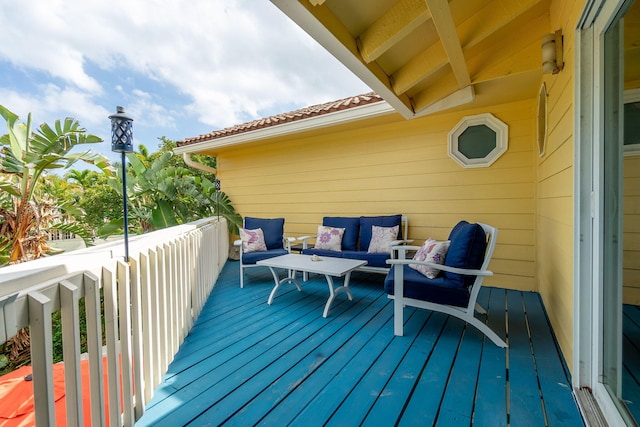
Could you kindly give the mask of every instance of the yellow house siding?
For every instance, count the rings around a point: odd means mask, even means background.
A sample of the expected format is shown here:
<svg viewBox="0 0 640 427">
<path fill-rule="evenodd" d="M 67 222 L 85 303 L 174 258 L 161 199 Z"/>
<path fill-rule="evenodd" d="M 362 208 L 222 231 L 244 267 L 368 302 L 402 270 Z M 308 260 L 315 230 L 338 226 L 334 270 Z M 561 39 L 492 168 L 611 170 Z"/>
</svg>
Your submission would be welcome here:
<svg viewBox="0 0 640 427">
<path fill-rule="evenodd" d="M 573 346 L 573 308 L 574 222 L 574 199 L 573 195 L 574 183 L 574 53 L 574 34 L 576 23 L 584 4 L 582 0 L 574 1 L 552 1 L 550 12 L 551 32 L 562 28 L 563 36 L 564 68 L 559 74 L 543 76 L 548 91 L 547 141 L 545 154 L 537 159 L 537 202 L 536 253 L 539 289 L 566 361 L 571 365 Z"/>
<path fill-rule="evenodd" d="M 626 304 L 640 305 L 640 156 L 630 156 L 624 158 L 624 217 L 623 224 L 624 228 L 623 245 L 623 302 Z"/>
<path fill-rule="evenodd" d="M 399 116 L 393 121 L 366 120 L 359 129 L 328 128 L 324 134 L 301 135 L 277 138 L 258 144 L 224 149 L 217 153 L 219 173 L 223 189 L 231 198 L 233 204 L 242 215 L 268 217 L 284 216 L 287 236 L 315 235 L 323 216 L 338 215 L 354 216 L 403 213 L 409 217 L 409 236 L 418 245 L 428 238 L 445 239 L 456 222 L 462 219 L 485 222 L 499 228 L 497 249 L 491 267 L 496 274 L 487 284 L 515 289 L 536 290 L 535 237 L 535 190 L 533 150 L 534 142 L 535 105 L 533 101 L 523 101 L 484 109 L 444 114 L 407 121 Z M 447 134 L 464 116 L 490 112 L 509 126 L 509 147 L 507 152 L 489 168 L 464 169 L 447 155 Z"/>
</svg>

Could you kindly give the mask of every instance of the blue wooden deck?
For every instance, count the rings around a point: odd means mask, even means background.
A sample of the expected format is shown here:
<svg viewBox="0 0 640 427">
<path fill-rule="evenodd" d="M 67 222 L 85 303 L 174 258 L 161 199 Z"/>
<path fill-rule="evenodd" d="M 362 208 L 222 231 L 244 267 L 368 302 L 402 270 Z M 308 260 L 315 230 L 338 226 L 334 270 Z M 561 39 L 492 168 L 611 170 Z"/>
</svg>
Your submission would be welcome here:
<svg viewBox="0 0 640 427">
<path fill-rule="evenodd" d="M 487 320 L 498 335 L 507 336 L 509 349 L 500 349 L 473 328 L 456 319 L 423 310 L 406 309 L 405 337 L 393 336 L 392 303 L 382 291 L 383 274 L 353 273 L 351 285 L 355 300 L 349 302 L 345 294 L 339 294 L 327 318 L 321 316 L 329 292 L 324 278 L 316 276 L 304 284 L 302 294 L 292 285 L 284 285 L 271 306 L 265 304 L 274 282 L 267 268 L 248 270 L 244 289 L 239 288 L 238 262 L 228 261 L 202 313 L 180 350 L 137 425 L 214 425 L 389 426 L 393 425 L 484 426 L 584 426 L 572 394 L 568 371 L 560 353 L 538 294 L 493 288 L 483 289 L 479 301 L 488 311 Z"/>
</svg>

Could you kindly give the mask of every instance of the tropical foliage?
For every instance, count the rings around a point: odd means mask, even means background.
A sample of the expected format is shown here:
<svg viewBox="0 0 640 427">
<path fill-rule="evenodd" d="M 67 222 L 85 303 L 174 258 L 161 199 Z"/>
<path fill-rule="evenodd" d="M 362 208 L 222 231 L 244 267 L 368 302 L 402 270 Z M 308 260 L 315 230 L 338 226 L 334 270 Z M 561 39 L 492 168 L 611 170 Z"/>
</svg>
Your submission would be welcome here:
<svg viewBox="0 0 640 427">
<path fill-rule="evenodd" d="M 242 221 L 241 216 L 236 213 L 228 197 L 223 193 L 215 191 L 215 176 L 208 177 L 205 173 L 187 167 L 182 159 L 172 154 L 173 142 L 165 138 L 160 138 L 163 143 L 157 153 L 151 154 L 144 145 L 139 145 L 139 152 L 127 154 L 126 180 L 130 227 L 135 234 L 163 228 L 218 214 L 228 219 L 231 231 L 237 230 Z M 121 232 L 123 227 L 123 217 L 121 213 L 97 232 L 103 236 Z M 109 180 L 112 190 L 122 196 L 122 173 L 120 168 L 117 175 Z"/>
<path fill-rule="evenodd" d="M 78 145 L 101 142 L 100 138 L 85 131 L 76 119 L 57 120 L 53 127 L 43 122 L 36 130 L 32 132 L 32 117 L 28 115 L 27 123 L 19 123 L 16 115 L 0 104 L 0 114 L 6 122 L 8 133 L 0 137 L 0 208 L 0 263 L 16 263 L 39 257 L 50 251 L 47 241 L 47 230 L 60 229 L 73 232 L 89 240 L 91 236 L 90 230 L 64 216 L 65 211 L 70 214 L 73 209 L 71 203 L 64 206 L 41 191 L 42 178 L 50 171 L 63 168 L 69 168 L 78 161 L 94 165 L 105 172 L 110 174 L 110 165 L 105 157 L 89 150 L 75 153 L 70 152 Z"/>
</svg>

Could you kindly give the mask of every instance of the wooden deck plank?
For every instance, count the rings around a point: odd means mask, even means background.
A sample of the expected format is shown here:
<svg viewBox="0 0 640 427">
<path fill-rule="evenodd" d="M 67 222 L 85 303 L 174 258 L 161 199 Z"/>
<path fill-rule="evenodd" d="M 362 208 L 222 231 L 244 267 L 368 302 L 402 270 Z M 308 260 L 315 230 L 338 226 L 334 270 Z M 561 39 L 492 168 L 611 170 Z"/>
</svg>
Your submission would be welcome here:
<svg viewBox="0 0 640 427">
<path fill-rule="evenodd" d="M 405 337 L 393 336 L 393 307 L 382 288 L 383 275 L 357 272 L 352 277 L 353 302 L 340 294 L 326 319 L 320 316 L 329 293 L 321 275 L 304 284 L 302 293 L 285 285 L 271 306 L 265 304 L 274 282 L 267 269 L 248 270 L 244 289 L 239 288 L 238 262 L 228 262 L 203 310 L 137 425 L 334 425 L 506 425 L 507 413 L 511 410 L 511 425 L 544 425 L 527 410 L 548 402 L 543 379 L 538 379 L 531 348 L 539 348 L 543 359 L 556 360 L 546 372 L 550 381 L 567 381 L 561 357 L 547 332 L 529 339 L 525 314 L 532 313 L 521 292 L 494 288 L 483 288 L 478 301 L 489 311 L 485 321 L 501 336 L 506 336 L 505 306 L 508 308 L 509 350 L 500 349 L 473 328 L 443 314 L 410 308 L 405 309 Z M 546 316 L 535 315 L 527 319 L 535 330 L 550 330 Z M 569 392 L 557 395 L 558 406 L 578 410 Z M 535 393 L 525 389 L 534 382 Z M 510 377 L 507 383 L 507 359 Z"/>
<path fill-rule="evenodd" d="M 563 361 L 559 356 L 559 351 L 539 295 L 531 292 L 524 292 L 523 296 L 530 332 L 538 379 L 543 400 L 546 417 L 548 425 L 580 425 L 582 418 L 577 408 L 561 404 L 566 400 L 573 398 L 571 381 L 568 376 L 568 371 Z"/>
<path fill-rule="evenodd" d="M 326 426 L 343 426 L 354 420 L 363 420 L 371 409 L 390 377 L 410 347 L 426 318 L 425 313 L 413 313 L 407 321 L 406 325 L 408 336 L 403 339 L 391 339 L 389 343 L 376 358 L 372 366 L 363 375 L 360 381 L 353 387 L 351 391 L 343 400 L 340 405 L 327 422 Z"/>
<path fill-rule="evenodd" d="M 422 314 L 428 317 L 426 323 L 413 342 L 397 369 L 392 375 L 385 387 L 381 392 L 373 407 L 365 419 L 363 426 L 394 425 L 403 415 L 404 407 L 423 371 L 426 362 L 429 358 L 446 320 L 446 316 L 436 315 L 424 310 L 415 310 L 413 315 Z M 407 338 L 412 338 L 408 333 Z"/>
<path fill-rule="evenodd" d="M 482 350 L 480 367 L 478 377 L 475 405 L 473 413 L 473 424 L 481 426 L 492 426 L 497 427 L 506 426 L 508 421 L 507 406 L 507 399 L 506 350 L 498 347 L 485 337 L 485 342 Z M 504 289 L 491 288 L 479 295 L 478 301 L 487 311 L 487 323 L 500 337 L 506 337 L 505 323 L 506 303 L 506 293 Z"/>
<path fill-rule="evenodd" d="M 437 418 L 444 393 L 452 368 L 452 364 L 464 330 L 464 323 L 458 319 L 446 316 L 446 321 L 432 353 L 427 362 L 423 372 L 408 402 L 399 424 L 400 426 L 423 425 L 434 425 Z M 426 401 L 423 396 L 430 396 Z M 443 315 L 438 312 L 433 315 Z"/>
<path fill-rule="evenodd" d="M 466 326 L 463 338 L 456 355 L 452 373 L 450 377 L 438 416 L 436 426 L 446 427 L 450 426 L 471 425 L 476 387 L 480 362 L 480 357 L 467 357 L 471 354 L 481 354 L 483 345 L 483 335 L 476 328 Z"/>
<path fill-rule="evenodd" d="M 623 361 L 622 388 L 622 397 L 627 407 L 637 421 L 640 417 L 640 308 L 632 305 L 623 305 Z"/>
<path fill-rule="evenodd" d="M 327 325 L 296 347 L 281 356 L 267 369 L 260 372 L 224 398 L 218 404 L 202 414 L 202 418 L 215 425 L 225 422 L 229 416 L 233 415 L 234 423 L 238 422 L 244 425 L 251 425 L 259 421 L 272 411 L 288 394 L 293 392 L 319 369 L 330 358 L 337 354 L 345 342 L 352 342 L 349 337 L 369 323 L 383 308 L 385 302 L 381 296 L 371 304 L 357 303 L 339 315 L 329 320 Z M 247 402 L 247 396 L 256 396 L 251 401 Z M 339 314 L 339 306 L 335 311 Z M 341 307 L 348 306 L 344 303 Z"/>
<path fill-rule="evenodd" d="M 511 425 L 542 426 L 547 425 L 542 408 L 542 404 L 535 365 L 531 347 L 526 316 L 524 310 L 522 293 L 517 291 L 507 291 L 509 344 L 508 353 L 509 413 Z"/>
</svg>

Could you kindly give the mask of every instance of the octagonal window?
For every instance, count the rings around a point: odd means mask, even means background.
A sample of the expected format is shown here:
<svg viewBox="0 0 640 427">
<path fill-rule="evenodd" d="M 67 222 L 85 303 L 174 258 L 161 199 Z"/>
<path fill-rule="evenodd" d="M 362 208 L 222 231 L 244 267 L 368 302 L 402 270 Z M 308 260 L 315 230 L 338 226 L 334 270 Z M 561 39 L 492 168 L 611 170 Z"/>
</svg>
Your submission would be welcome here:
<svg viewBox="0 0 640 427">
<path fill-rule="evenodd" d="M 484 114 L 464 117 L 453 129 L 449 134 L 449 156 L 465 168 L 476 167 L 485 167 L 489 166 L 494 162 L 507 150 L 508 144 L 508 126 L 491 114 L 486 113 Z"/>
</svg>

